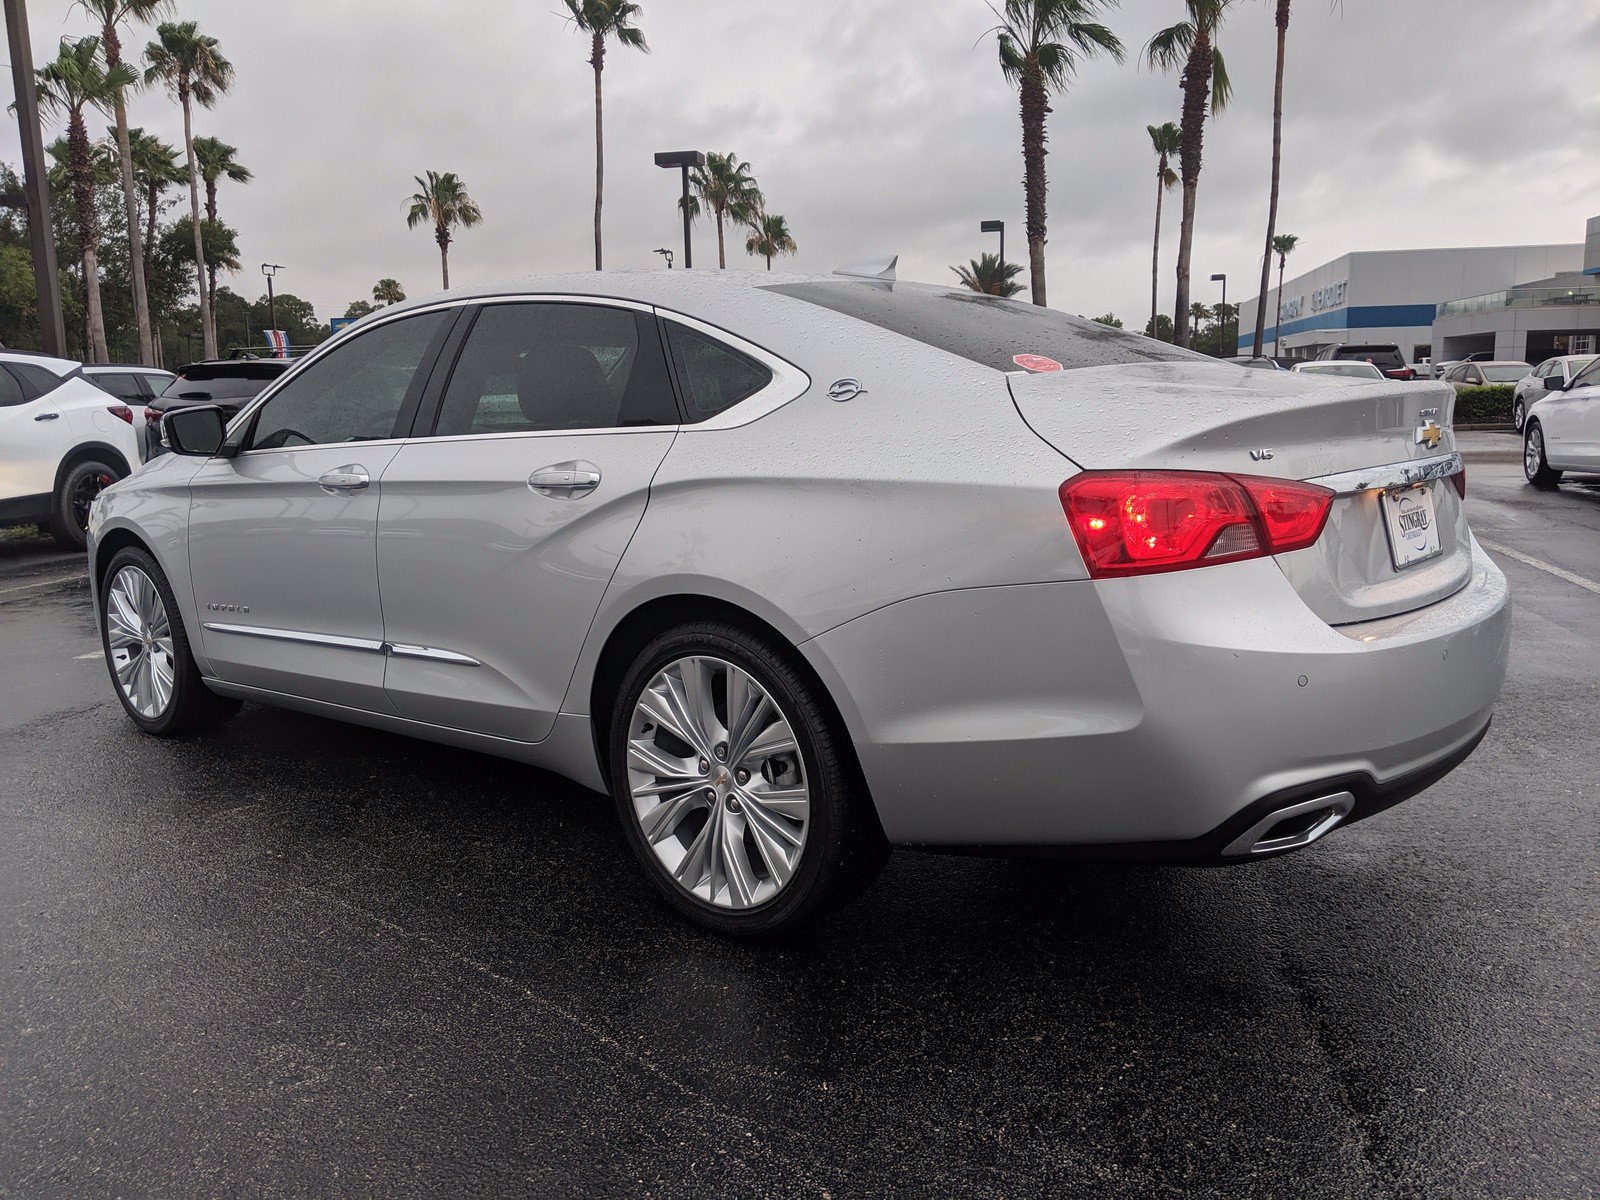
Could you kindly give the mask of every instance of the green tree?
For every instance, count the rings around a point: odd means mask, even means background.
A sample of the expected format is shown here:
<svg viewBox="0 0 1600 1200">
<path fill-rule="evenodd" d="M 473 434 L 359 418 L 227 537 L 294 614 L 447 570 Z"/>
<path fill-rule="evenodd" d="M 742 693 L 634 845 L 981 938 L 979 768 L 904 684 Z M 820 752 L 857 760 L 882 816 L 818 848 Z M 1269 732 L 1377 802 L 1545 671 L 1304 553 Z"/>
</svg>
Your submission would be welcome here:
<svg viewBox="0 0 1600 1200">
<path fill-rule="evenodd" d="M 1180 345 L 1189 345 L 1190 278 L 1198 184 L 1202 163 L 1204 126 L 1207 115 L 1222 112 L 1232 92 L 1224 61 L 1214 42 L 1217 29 L 1233 0 L 1183 0 L 1187 19 L 1157 33 L 1146 46 L 1146 58 L 1152 67 L 1164 70 L 1181 69 L 1180 86 L 1183 98 L 1180 131 L 1180 173 L 1183 189 L 1175 303 L 1175 342 Z"/>
<path fill-rule="evenodd" d="M 414 177 L 420 189 L 407 199 L 407 223 L 408 229 L 431 222 L 441 258 L 442 284 L 444 291 L 449 289 L 448 248 L 452 240 L 452 230 L 457 226 L 470 229 L 481 222 L 482 214 L 476 202 L 468 195 L 463 181 L 453 172 L 438 173 L 428 170 L 423 177 Z"/>
<path fill-rule="evenodd" d="M 1120 329 L 1124 328 L 1123 321 L 1112 313 L 1108 312 L 1099 316 L 1092 318 L 1093 321 L 1111 328 Z"/>
<path fill-rule="evenodd" d="M 1159 313 L 1145 326 L 1144 335 L 1163 342 L 1171 343 L 1173 339 L 1173 323 L 1170 317 L 1165 314 Z"/>
<path fill-rule="evenodd" d="M 123 64 L 109 69 L 100 63 L 100 39 L 91 37 L 72 42 L 63 38 L 56 59 L 36 72 L 38 99 L 43 110 L 66 116 L 68 154 L 85 289 L 90 360 L 101 364 L 109 360 L 99 274 L 99 249 L 100 227 L 96 205 L 93 155 L 85 118 L 86 108 L 108 114 L 121 92 L 138 78 L 136 74 Z"/>
<path fill-rule="evenodd" d="M 797 245 L 787 225 L 786 219 L 783 215 L 762 213 L 751 223 L 750 232 L 746 240 L 747 254 L 763 256 L 770 272 L 774 256 L 797 253 Z"/>
<path fill-rule="evenodd" d="M 202 218 L 200 241 L 208 270 L 238 271 L 241 266 L 236 231 L 217 221 Z M 194 262 L 194 246 L 196 242 L 191 217 L 184 216 L 177 219 L 161 236 L 161 250 L 170 261 L 188 266 Z"/>
<path fill-rule="evenodd" d="M 373 299 L 380 304 L 387 306 L 404 301 L 406 296 L 398 281 L 392 278 L 385 277 L 379 280 L 372 290 Z"/>
<path fill-rule="evenodd" d="M 1282 313 L 1282 295 L 1284 272 L 1288 255 L 1296 249 L 1300 239 L 1294 234 L 1276 234 L 1272 239 L 1270 252 L 1278 258 L 1278 282 L 1276 315 L 1273 344 L 1273 355 L 1277 355 L 1281 335 Z M 1264 290 L 1259 305 L 1264 308 Z"/>
<path fill-rule="evenodd" d="M 695 192 L 686 200 L 691 217 L 697 217 L 703 207 L 709 208 L 715 217 L 718 243 L 719 268 L 725 268 L 724 220 L 740 225 L 750 225 L 764 208 L 764 199 L 751 173 L 751 164 L 739 160 L 735 154 L 710 152 L 705 165 L 691 170 L 690 182 Z"/>
<path fill-rule="evenodd" d="M 210 307 L 201 233 L 200 180 L 192 121 L 192 108 L 195 103 L 210 109 L 232 84 L 233 66 L 220 52 L 218 39 L 199 33 L 196 22 L 163 22 L 156 30 L 156 38 L 145 49 L 146 83 L 162 83 L 182 109 L 196 260 L 196 279 L 204 353 L 209 359 L 217 356 L 217 334 Z"/>
<path fill-rule="evenodd" d="M 241 183 L 248 183 L 253 177 L 252 172 L 236 160 L 237 148 L 212 137 L 199 137 L 194 140 L 194 149 L 205 191 L 205 211 L 207 220 L 214 223 L 219 221 L 217 199 L 219 181 L 224 178 Z M 207 262 L 207 277 L 209 292 L 215 295 L 217 264 Z"/>
<path fill-rule="evenodd" d="M 950 267 L 964 286 L 975 292 L 1002 297 L 1012 297 L 1022 290 L 1022 285 L 1015 280 L 1023 269 L 1020 264 L 1008 262 L 1003 264 L 996 253 L 983 253 L 978 260 L 971 260 L 969 265 Z"/>
<path fill-rule="evenodd" d="M 993 10 L 1002 22 L 992 30 L 997 36 L 1000 65 L 1007 80 L 1018 87 L 1023 138 L 1025 206 L 1032 300 L 1036 305 L 1046 305 L 1045 257 L 1046 227 L 1046 119 L 1051 111 L 1049 96 L 1067 91 L 1082 60 L 1104 52 L 1120 63 L 1125 48 L 1109 28 L 1095 20 L 1107 5 L 1107 0 L 1005 0 L 1002 8 Z"/>
<path fill-rule="evenodd" d="M 178 150 L 138 127 L 128 130 L 131 162 L 135 186 L 139 190 L 145 208 L 144 215 L 145 226 L 142 241 L 145 257 L 145 273 L 149 274 L 152 249 L 157 237 L 157 223 L 163 192 L 185 180 L 184 170 L 178 162 Z"/>
<path fill-rule="evenodd" d="M 363 299 L 357 299 L 349 304 L 343 316 L 350 319 L 358 319 L 374 312 L 379 311 L 381 306 L 371 301 Z"/>
<path fill-rule="evenodd" d="M 604 167 L 602 78 L 607 38 L 615 38 L 620 44 L 648 53 L 649 49 L 644 35 L 634 22 L 643 13 L 640 5 L 630 0 L 565 0 L 572 21 L 578 30 L 589 35 L 591 48 L 589 61 L 594 73 L 595 143 L 596 153 L 596 183 L 594 213 L 595 269 L 602 269 L 602 218 Z"/>
<path fill-rule="evenodd" d="M 139 361 L 149 364 L 156 360 L 145 267 L 146 253 L 140 227 L 136 186 L 126 108 L 126 87 L 117 89 L 114 99 L 114 131 L 126 217 L 132 296 L 139 343 Z M 167 8 L 167 0 L 78 0 L 79 7 L 100 26 L 100 39 L 108 71 L 122 67 L 121 27 L 126 23 L 146 24 Z"/>
<path fill-rule="evenodd" d="M 1158 159 L 1156 175 L 1157 185 L 1152 261 L 1152 287 L 1151 322 L 1155 322 L 1159 314 L 1159 250 L 1164 192 L 1178 183 L 1178 176 L 1171 168 L 1171 158 L 1179 152 L 1181 134 L 1178 124 L 1167 122 L 1159 126 L 1149 125 L 1147 130 Z"/>
</svg>

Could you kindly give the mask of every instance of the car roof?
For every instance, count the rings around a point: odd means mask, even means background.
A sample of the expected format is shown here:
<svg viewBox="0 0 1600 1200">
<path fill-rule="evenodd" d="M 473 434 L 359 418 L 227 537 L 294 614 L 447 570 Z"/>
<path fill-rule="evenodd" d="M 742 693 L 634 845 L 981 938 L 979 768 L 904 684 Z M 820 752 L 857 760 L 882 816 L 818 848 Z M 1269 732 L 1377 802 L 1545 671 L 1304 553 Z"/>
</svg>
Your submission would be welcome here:
<svg viewBox="0 0 1600 1200">
<path fill-rule="evenodd" d="M 169 375 L 174 373 L 164 368 L 160 368 L 137 363 L 113 363 L 109 364 L 84 364 L 82 370 L 87 374 L 113 372 L 132 372 L 153 373 Z"/>
<path fill-rule="evenodd" d="M 0 350 L 0 361 L 8 361 L 31 364 L 44 367 L 56 374 L 65 376 L 80 368 L 80 363 L 39 352 L 20 350 Z"/>
</svg>

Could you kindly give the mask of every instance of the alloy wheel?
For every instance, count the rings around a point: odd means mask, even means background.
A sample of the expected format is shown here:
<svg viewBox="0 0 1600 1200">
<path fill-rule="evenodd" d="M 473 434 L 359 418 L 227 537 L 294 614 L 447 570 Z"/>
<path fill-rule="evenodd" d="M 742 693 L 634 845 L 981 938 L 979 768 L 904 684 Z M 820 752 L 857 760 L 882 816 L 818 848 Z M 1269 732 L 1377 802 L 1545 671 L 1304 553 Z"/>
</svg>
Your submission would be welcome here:
<svg viewBox="0 0 1600 1200">
<path fill-rule="evenodd" d="M 106 593 L 106 619 L 107 645 L 119 688 L 130 707 L 142 717 L 152 720 L 161 716 L 172 701 L 176 672 L 172 628 L 163 600 L 152 578 L 136 566 L 128 565 L 119 569 Z"/>
<path fill-rule="evenodd" d="M 1524 463 L 1525 475 L 1531 482 L 1538 474 L 1543 465 L 1542 431 L 1535 425 L 1528 431 L 1525 441 Z"/>
<path fill-rule="evenodd" d="M 766 904 L 786 887 L 799 865 L 810 817 L 810 796 L 804 760 L 792 724 L 771 693 L 746 670 L 721 658 L 691 655 L 668 663 L 651 678 L 634 706 L 627 738 L 628 791 L 643 838 L 669 876 L 690 894 L 718 908 L 740 910 Z"/>
<path fill-rule="evenodd" d="M 116 481 L 108 471 L 100 470 L 86 475 L 75 485 L 70 498 L 70 505 L 72 516 L 80 531 L 87 531 L 90 511 L 93 502 L 100 492 Z"/>
</svg>

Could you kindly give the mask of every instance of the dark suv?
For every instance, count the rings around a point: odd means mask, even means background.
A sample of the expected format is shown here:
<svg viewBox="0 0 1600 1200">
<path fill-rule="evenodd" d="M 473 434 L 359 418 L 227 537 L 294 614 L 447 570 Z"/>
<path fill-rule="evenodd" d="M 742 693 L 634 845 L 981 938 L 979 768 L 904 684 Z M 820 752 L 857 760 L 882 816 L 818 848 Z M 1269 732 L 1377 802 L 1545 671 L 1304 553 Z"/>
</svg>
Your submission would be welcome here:
<svg viewBox="0 0 1600 1200">
<path fill-rule="evenodd" d="M 1413 380 L 1417 377 L 1416 371 L 1406 361 L 1398 345 L 1394 344 L 1346 344 L 1326 347 L 1317 356 L 1319 360 L 1332 361 L 1365 361 L 1373 364 L 1389 378 L 1408 381 Z"/>
<path fill-rule="evenodd" d="M 241 358 L 237 359 L 202 361 L 184 366 L 164 392 L 146 407 L 147 457 L 166 452 L 160 444 L 158 424 L 162 415 L 175 408 L 201 404 L 215 404 L 222 409 L 225 421 L 230 420 L 250 400 L 293 365 L 293 360 Z"/>
</svg>

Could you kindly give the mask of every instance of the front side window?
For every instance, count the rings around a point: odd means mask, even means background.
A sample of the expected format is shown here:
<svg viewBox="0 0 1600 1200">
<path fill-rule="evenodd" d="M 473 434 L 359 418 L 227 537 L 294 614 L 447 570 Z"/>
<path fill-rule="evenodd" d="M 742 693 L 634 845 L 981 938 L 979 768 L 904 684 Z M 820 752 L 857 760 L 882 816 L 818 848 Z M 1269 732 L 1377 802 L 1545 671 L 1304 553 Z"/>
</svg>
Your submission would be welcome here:
<svg viewBox="0 0 1600 1200">
<path fill-rule="evenodd" d="M 1578 373 L 1569 386 L 1569 390 L 1588 387 L 1600 386 L 1600 359 L 1596 359 Z"/>
<path fill-rule="evenodd" d="M 677 425 L 679 418 L 654 317 L 631 309 L 557 302 L 487 304 L 477 316 L 453 370 L 433 430 L 435 437 L 669 425 Z"/>
<path fill-rule="evenodd" d="M 666 327 L 674 365 L 684 395 L 689 421 L 697 422 L 715 415 L 750 397 L 768 385 L 773 377 L 771 370 L 761 363 L 713 338 L 670 320 Z"/>
<path fill-rule="evenodd" d="M 385 439 L 401 435 L 397 424 L 421 362 L 450 314 L 440 311 L 404 318 L 375 327 L 310 364 L 267 401 L 258 414 L 249 449 L 269 449 Z M 182 379 L 168 390 L 181 396 Z"/>
</svg>

